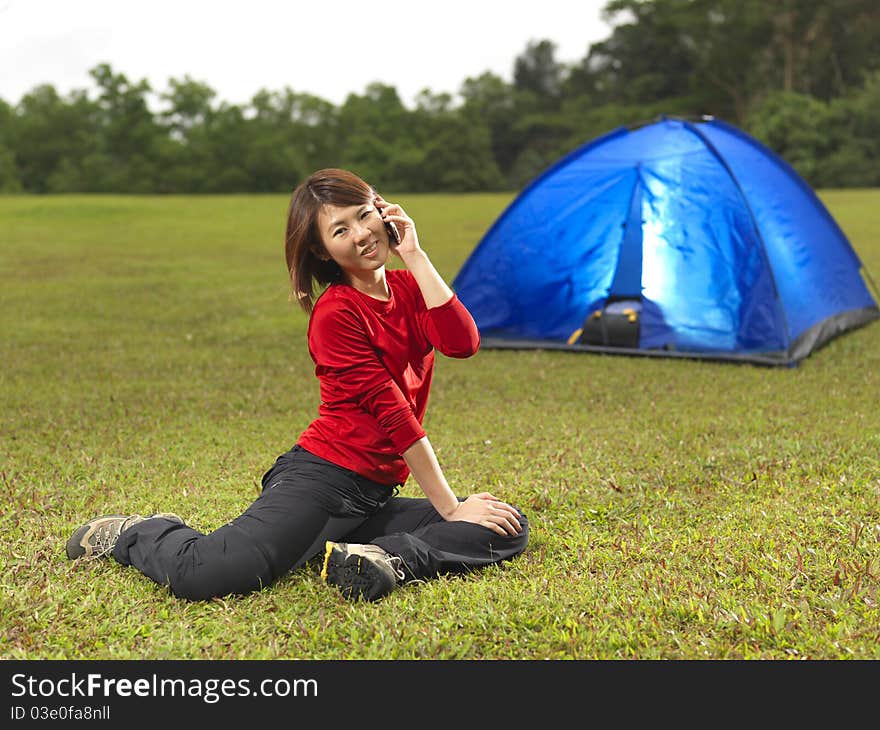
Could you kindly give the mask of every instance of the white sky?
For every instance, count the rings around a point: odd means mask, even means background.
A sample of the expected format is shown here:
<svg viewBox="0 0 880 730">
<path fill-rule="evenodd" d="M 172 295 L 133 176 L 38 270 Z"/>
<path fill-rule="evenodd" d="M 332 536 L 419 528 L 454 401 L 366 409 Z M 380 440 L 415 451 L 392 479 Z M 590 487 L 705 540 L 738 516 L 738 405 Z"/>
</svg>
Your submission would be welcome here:
<svg viewBox="0 0 880 730">
<path fill-rule="evenodd" d="M 511 81 L 514 60 L 531 40 L 551 40 L 557 44 L 556 60 L 571 63 L 584 57 L 590 44 L 607 38 L 611 29 L 600 17 L 606 0 L 432 0 L 387 0 L 373 3 L 350 0 L 245 0 L 233 3 L 227 0 L 0 0 L 0 98 L 13 105 L 38 84 L 50 83 L 64 96 L 74 89 L 95 89 L 87 70 L 105 61 L 133 82 L 147 79 L 155 92 L 167 91 L 169 78 L 182 79 L 185 75 L 207 84 L 218 93 L 214 101 L 245 105 L 258 90 L 309 92 L 338 105 L 351 92 L 360 94 L 374 80 L 394 86 L 408 107 L 421 89 L 456 94 L 464 80 L 489 70 Z"/>
</svg>

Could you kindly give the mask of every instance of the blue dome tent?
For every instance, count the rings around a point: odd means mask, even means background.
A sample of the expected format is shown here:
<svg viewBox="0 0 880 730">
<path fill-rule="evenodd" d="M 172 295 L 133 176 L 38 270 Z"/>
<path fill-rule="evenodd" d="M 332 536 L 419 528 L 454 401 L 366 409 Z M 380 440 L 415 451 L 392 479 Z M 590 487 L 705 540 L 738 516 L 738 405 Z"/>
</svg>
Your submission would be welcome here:
<svg viewBox="0 0 880 730">
<path fill-rule="evenodd" d="M 867 286 L 877 290 L 846 237 L 809 185 L 775 153 L 733 126 L 708 117 L 699 121 L 662 117 L 655 122 L 631 129 L 621 128 L 576 149 L 549 168 L 522 191 L 485 234 L 453 281 L 453 289 L 475 317 L 485 347 L 565 349 L 614 353 L 739 360 L 765 364 L 795 365 L 835 336 L 880 317 L 877 305 Z"/>
</svg>

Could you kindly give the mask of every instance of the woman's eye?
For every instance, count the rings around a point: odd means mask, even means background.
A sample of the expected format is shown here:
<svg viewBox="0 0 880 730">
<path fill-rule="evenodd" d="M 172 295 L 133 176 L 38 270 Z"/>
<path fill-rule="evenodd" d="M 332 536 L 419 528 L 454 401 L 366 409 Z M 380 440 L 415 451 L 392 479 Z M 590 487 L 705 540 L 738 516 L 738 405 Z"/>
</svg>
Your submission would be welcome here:
<svg viewBox="0 0 880 730">
<path fill-rule="evenodd" d="M 344 232 L 344 228 L 340 228 L 336 230 L 333 235 L 336 236 L 337 236 Z"/>
<path fill-rule="evenodd" d="M 365 211 L 361 214 L 361 219 L 364 219 L 370 215 L 373 211 L 374 210 L 370 209 Z"/>
</svg>

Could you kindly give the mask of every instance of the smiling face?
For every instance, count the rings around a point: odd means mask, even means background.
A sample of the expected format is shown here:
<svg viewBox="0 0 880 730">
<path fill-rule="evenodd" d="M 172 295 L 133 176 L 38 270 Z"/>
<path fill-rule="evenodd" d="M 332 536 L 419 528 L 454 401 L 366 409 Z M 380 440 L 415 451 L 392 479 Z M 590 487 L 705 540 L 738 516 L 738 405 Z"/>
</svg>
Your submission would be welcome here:
<svg viewBox="0 0 880 730">
<path fill-rule="evenodd" d="M 319 212 L 317 222 L 327 254 L 338 264 L 349 283 L 379 270 L 387 263 L 390 249 L 388 233 L 378 211 L 374 205 L 369 203 L 360 205 L 339 207 L 326 203 Z"/>
</svg>

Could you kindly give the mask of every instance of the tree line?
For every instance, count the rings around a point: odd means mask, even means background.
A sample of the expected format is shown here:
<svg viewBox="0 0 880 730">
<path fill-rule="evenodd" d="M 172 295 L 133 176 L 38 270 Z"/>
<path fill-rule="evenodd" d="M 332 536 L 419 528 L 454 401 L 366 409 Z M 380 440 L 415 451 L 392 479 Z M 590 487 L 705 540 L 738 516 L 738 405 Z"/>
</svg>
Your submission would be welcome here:
<svg viewBox="0 0 880 730">
<path fill-rule="evenodd" d="M 650 121 L 660 116 L 714 116 L 738 126 L 779 153 L 815 187 L 879 186 L 880 170 L 880 4 L 875 0 L 610 0 L 602 9 L 611 32 L 574 63 L 560 63 L 553 40 L 533 40 L 514 61 L 511 82 L 489 71 L 464 79 L 456 96 L 423 89 L 411 109 L 403 104 L 393 84 L 372 83 L 337 106 L 313 94 L 261 89 L 244 106 L 226 103 L 206 84 L 186 76 L 171 79 L 158 96 L 163 108 L 154 112 L 147 101 L 154 91 L 145 80 L 133 81 L 104 63 L 90 70 L 95 88 L 61 96 L 51 84 L 37 86 L 12 105 L 0 98 L 0 192 L 62 193 L 67 192 L 187 193 L 287 192 L 312 170 L 330 166 L 348 167 L 388 191 L 486 191 L 519 189 L 567 151 L 615 128 Z"/>
</svg>

